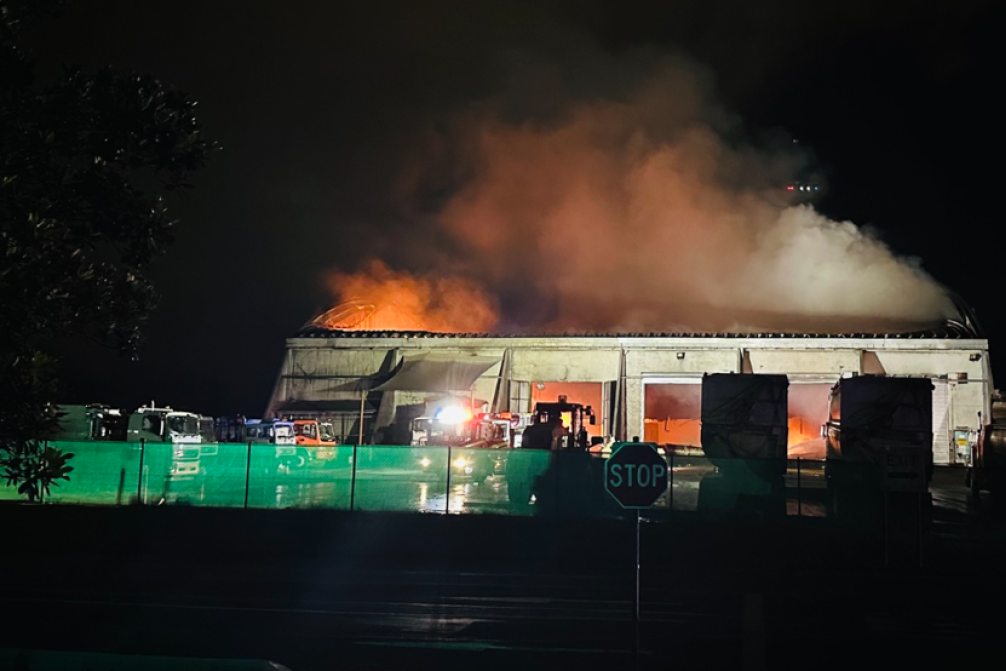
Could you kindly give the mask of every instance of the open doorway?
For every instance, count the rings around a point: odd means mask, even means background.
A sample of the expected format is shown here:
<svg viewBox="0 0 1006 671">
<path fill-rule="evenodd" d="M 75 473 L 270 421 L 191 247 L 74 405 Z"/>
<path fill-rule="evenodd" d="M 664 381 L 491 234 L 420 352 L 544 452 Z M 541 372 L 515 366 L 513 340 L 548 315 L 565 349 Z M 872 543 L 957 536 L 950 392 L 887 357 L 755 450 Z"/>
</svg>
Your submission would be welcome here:
<svg viewBox="0 0 1006 671">
<path fill-rule="evenodd" d="M 644 386 L 644 440 L 679 449 L 701 448 L 701 379 L 684 379 L 648 382 Z M 820 436 L 820 427 L 826 421 L 829 396 L 833 383 L 816 380 L 804 382 L 790 379 L 788 390 L 788 454 L 790 458 L 825 459 L 824 441 Z"/>
<path fill-rule="evenodd" d="M 833 382 L 802 382 L 791 379 L 788 389 L 788 458 L 825 459 L 826 453 L 825 442 L 820 433 L 820 428 L 827 420 L 829 397 Z"/>
<path fill-rule="evenodd" d="M 701 444 L 701 379 L 662 383 L 645 383 L 644 388 L 644 441 L 671 446 L 676 449 L 685 448 L 699 448 Z"/>
</svg>

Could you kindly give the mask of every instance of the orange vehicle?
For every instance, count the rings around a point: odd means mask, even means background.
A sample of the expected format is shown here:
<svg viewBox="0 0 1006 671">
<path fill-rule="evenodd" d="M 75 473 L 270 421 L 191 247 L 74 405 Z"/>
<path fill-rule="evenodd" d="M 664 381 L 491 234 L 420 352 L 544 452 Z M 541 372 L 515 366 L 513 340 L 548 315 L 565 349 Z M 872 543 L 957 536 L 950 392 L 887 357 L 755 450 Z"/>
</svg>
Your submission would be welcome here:
<svg viewBox="0 0 1006 671">
<path fill-rule="evenodd" d="M 334 459 L 336 454 L 336 439 L 332 423 L 327 421 L 314 419 L 293 419 L 294 431 L 299 455 L 304 457 L 305 462 L 318 461 L 330 461 Z"/>
</svg>

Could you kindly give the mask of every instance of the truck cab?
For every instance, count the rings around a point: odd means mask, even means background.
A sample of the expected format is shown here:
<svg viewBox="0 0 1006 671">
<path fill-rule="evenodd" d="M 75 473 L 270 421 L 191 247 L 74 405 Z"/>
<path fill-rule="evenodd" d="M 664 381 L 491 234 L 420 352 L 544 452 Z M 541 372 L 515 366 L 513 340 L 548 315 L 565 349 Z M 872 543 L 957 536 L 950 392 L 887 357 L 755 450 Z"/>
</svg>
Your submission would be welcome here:
<svg viewBox="0 0 1006 671">
<path fill-rule="evenodd" d="M 143 440 L 151 442 L 186 443 L 199 443 L 202 439 L 200 432 L 200 415 L 188 412 L 176 411 L 170 408 L 158 408 L 145 406 L 138 409 L 128 417 L 128 440 L 133 441 Z"/>
<path fill-rule="evenodd" d="M 295 435 L 295 444 L 305 446 L 335 446 L 336 440 L 332 423 L 328 421 L 313 419 L 294 419 L 293 424 Z"/>
<path fill-rule="evenodd" d="M 299 458 L 293 421 L 274 419 L 246 419 L 243 425 L 243 437 L 245 442 L 256 444 L 270 444 L 276 446 L 275 456 L 285 465 L 303 465 L 302 461 L 306 461 L 303 457 Z"/>
<path fill-rule="evenodd" d="M 297 445 L 293 422 L 276 419 L 247 419 L 244 424 L 244 441 L 254 443 L 265 443 L 279 445 Z"/>
<path fill-rule="evenodd" d="M 143 406 L 130 415 L 128 421 L 128 441 L 142 441 L 150 443 L 169 443 L 173 445 L 170 475 L 173 479 L 188 479 L 201 473 L 201 451 L 200 416 L 194 413 L 173 410 L 169 407 L 160 408 Z"/>
<path fill-rule="evenodd" d="M 308 418 L 292 419 L 298 465 L 306 465 L 310 463 L 331 464 L 336 459 L 336 438 L 333 425 L 330 421 Z"/>
</svg>

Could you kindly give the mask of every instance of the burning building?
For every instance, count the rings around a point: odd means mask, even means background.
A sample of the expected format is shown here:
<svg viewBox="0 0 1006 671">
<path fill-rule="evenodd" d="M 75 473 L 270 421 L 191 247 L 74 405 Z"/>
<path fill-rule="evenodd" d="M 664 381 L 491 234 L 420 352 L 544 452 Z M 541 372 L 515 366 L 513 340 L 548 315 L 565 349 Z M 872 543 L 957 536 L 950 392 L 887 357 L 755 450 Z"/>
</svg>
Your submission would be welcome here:
<svg viewBox="0 0 1006 671">
<path fill-rule="evenodd" d="M 988 342 L 967 307 L 960 305 L 960 316 L 925 330 L 890 332 L 801 333 L 619 333 L 503 334 L 391 328 L 383 320 L 394 311 L 371 304 L 340 305 L 287 340 L 285 358 L 267 410 L 269 416 L 291 414 L 332 418 L 342 441 L 407 443 L 407 426 L 434 398 L 468 398 L 475 410 L 529 414 L 535 402 L 555 400 L 560 396 L 594 407 L 598 421 L 591 431 L 608 440 L 643 439 L 680 447 L 699 446 L 700 386 L 703 374 L 738 372 L 785 374 L 789 380 L 790 456 L 824 457 L 819 430 L 826 416 L 829 390 L 843 376 L 872 374 L 929 378 L 933 383 L 933 450 L 935 464 L 955 463 L 954 430 L 978 428 L 979 412 L 989 417 L 992 389 Z M 407 315 L 406 323 L 423 325 L 415 315 Z"/>
</svg>

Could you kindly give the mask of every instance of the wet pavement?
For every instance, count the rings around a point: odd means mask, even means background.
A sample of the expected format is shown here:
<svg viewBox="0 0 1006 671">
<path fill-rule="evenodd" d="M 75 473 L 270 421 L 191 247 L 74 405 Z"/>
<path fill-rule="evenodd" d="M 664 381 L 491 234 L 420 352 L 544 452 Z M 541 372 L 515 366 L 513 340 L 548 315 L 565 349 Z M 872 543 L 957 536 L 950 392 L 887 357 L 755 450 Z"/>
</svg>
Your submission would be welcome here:
<svg viewBox="0 0 1006 671">
<path fill-rule="evenodd" d="M 635 519 L 442 514 L 448 503 L 451 510 L 507 508 L 505 478 L 450 484 L 451 499 L 423 493 L 422 482 L 402 483 L 403 501 L 423 503 L 432 514 L 372 511 L 229 509 L 180 506 L 3 506 L 13 543 L 4 555 L 19 577 L 0 596 L 5 612 L 19 614 L 0 631 L 0 648 L 27 647 L 179 656 L 272 659 L 295 671 L 342 669 L 552 669 L 567 666 L 586 669 L 665 669 L 671 662 L 697 668 L 791 669 L 846 668 L 860 664 L 865 650 L 876 664 L 925 667 L 980 659 L 996 635 L 996 604 L 1006 593 L 997 568 L 1006 558 L 1006 523 L 968 501 L 961 469 L 936 468 L 932 485 L 933 515 L 924 556 L 889 551 L 893 541 L 791 509 L 821 505 L 801 492 L 814 489 L 815 470 L 801 463 L 799 483 L 787 472 L 790 515 L 775 521 L 693 513 L 685 507 L 708 465 L 689 463 L 674 472 L 674 504 L 686 509 L 647 516 L 641 526 L 640 615 L 638 633 L 633 622 Z M 331 497 L 330 484 L 302 482 L 276 495 L 311 499 Z M 982 589 L 960 589 L 961 580 L 978 578 Z"/>
</svg>

